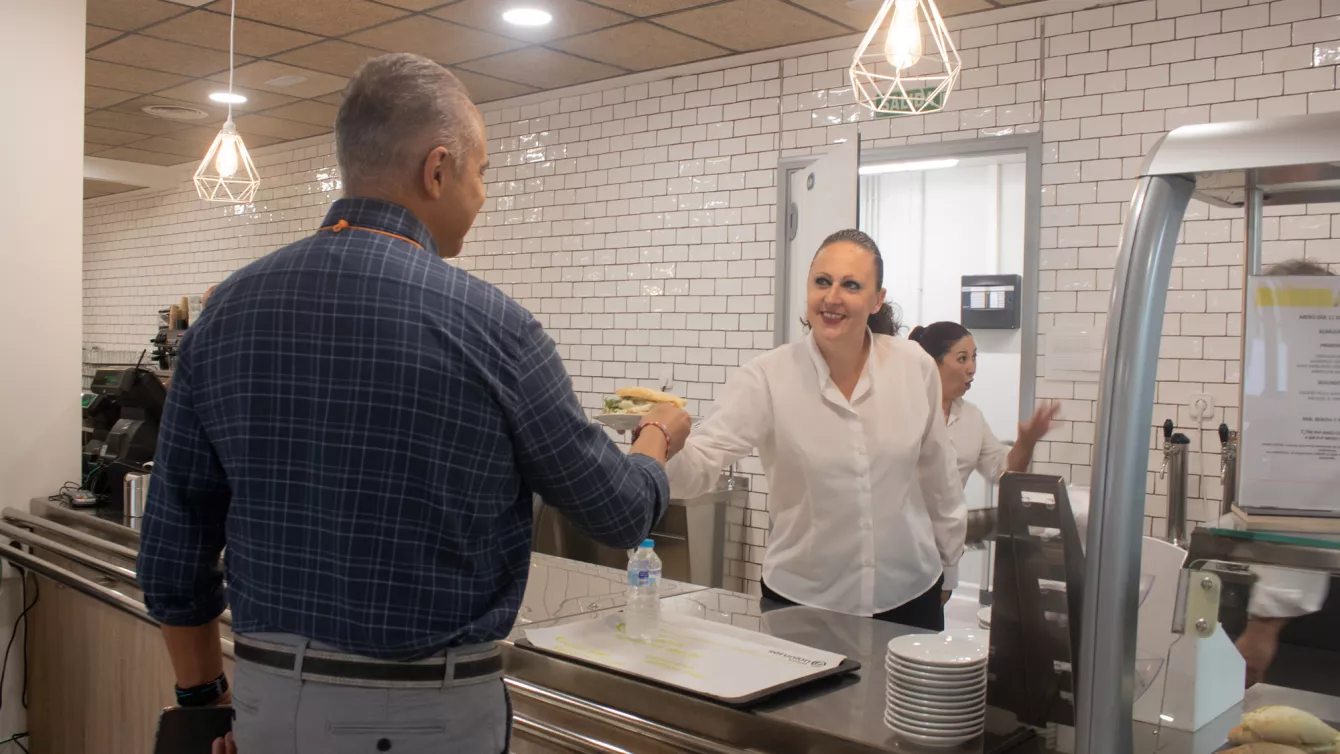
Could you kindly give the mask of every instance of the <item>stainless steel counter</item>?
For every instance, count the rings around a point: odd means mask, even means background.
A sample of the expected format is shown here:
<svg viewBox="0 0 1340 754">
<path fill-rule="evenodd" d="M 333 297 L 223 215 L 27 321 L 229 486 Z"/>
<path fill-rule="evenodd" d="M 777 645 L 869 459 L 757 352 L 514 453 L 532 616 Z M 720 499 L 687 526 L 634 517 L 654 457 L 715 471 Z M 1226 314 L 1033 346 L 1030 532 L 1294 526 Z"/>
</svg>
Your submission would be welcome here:
<svg viewBox="0 0 1340 754">
<path fill-rule="evenodd" d="M 957 748 L 928 750 L 899 740 L 883 723 L 886 645 L 893 637 L 915 631 L 904 626 L 804 607 L 765 608 L 756 597 L 677 582 L 663 582 L 664 609 L 741 627 L 852 657 L 863 665 L 859 672 L 796 689 L 749 711 L 736 710 L 588 666 L 547 655 L 515 644 L 527 628 L 589 620 L 624 606 L 624 575 L 621 570 L 535 554 L 516 627 L 504 642 L 509 685 L 519 697 L 596 725 L 655 741 L 672 750 L 724 754 L 747 751 L 777 753 L 938 752 L 961 754 L 991 751 L 1014 726 L 994 713 L 988 716 L 988 737 Z M 116 516 L 99 517 L 34 499 L 31 514 L 6 509 L 3 524 L 7 538 L 16 532 L 50 543 L 61 542 L 66 554 L 76 554 L 102 583 L 87 582 L 96 589 L 67 584 L 147 621 L 133 584 L 133 568 L 126 568 L 126 556 L 138 547 L 138 533 L 122 525 Z M 1201 754 L 1215 749 L 1241 714 L 1235 708 L 1196 735 L 1157 732 L 1150 726 L 1135 724 L 1137 753 Z M 1273 703 L 1291 703 L 1332 720 L 1340 719 L 1340 699 L 1260 686 L 1248 693 L 1247 708 Z M 578 750 L 605 751 L 591 735 L 561 728 L 528 712 L 518 718 L 518 729 L 578 745 Z M 1039 740 L 1007 750 L 1020 753 L 1041 751 Z M 106 582 L 120 580 L 122 588 L 113 593 Z M 43 575 L 60 580 L 68 577 L 51 570 Z M 22 554 L 30 562 L 39 556 Z"/>
</svg>

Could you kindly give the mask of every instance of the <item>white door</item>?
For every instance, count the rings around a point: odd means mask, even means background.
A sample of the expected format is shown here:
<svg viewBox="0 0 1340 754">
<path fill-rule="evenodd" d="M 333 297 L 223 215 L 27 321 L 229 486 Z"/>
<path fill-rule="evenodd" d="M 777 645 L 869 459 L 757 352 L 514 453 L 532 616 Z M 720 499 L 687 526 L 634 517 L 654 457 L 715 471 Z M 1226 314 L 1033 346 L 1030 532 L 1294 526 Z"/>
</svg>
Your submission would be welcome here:
<svg viewBox="0 0 1340 754">
<path fill-rule="evenodd" d="M 791 173 L 789 189 L 790 206 L 787 224 L 789 240 L 783 244 L 786 256 L 785 288 L 777 294 L 785 297 L 780 311 L 787 321 L 777 331 L 784 333 L 786 342 L 797 341 L 805 335 L 800 321 L 804 316 L 808 270 L 819 245 L 828 235 L 839 230 L 857 227 L 859 142 L 853 139 L 833 148 L 809 166 Z"/>
</svg>

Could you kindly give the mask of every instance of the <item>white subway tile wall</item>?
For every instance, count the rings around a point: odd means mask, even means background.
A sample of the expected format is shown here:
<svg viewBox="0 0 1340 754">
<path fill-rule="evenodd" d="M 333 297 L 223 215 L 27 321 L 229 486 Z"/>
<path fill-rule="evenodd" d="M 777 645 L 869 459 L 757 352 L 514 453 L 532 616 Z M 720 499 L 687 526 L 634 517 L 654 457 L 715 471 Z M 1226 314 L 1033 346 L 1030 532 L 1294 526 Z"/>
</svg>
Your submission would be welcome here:
<svg viewBox="0 0 1340 754">
<path fill-rule="evenodd" d="M 984 25 L 971 16 L 949 19 L 965 65 L 961 82 L 943 114 L 874 120 L 857 105 L 845 73 L 854 44 L 750 66 L 721 61 L 719 70 L 628 85 L 612 80 L 600 91 L 486 106 L 490 158 L 489 197 L 459 265 L 498 286 L 536 314 L 558 344 L 584 407 L 596 411 L 605 394 L 626 383 L 669 381 L 701 415 L 733 370 L 773 345 L 776 173 L 779 157 L 822 151 L 827 145 L 861 136 L 863 146 L 878 147 L 1039 132 L 1044 144 L 1039 300 L 1040 374 L 1046 375 L 1046 334 L 1057 325 L 1103 326 L 1122 223 L 1142 157 L 1166 131 L 1181 125 L 1340 109 L 1335 66 L 1340 59 L 1340 0 L 1147 0 Z M 205 206 L 188 187 L 89 200 L 85 208 L 85 348 L 117 353 L 138 350 L 154 332 L 157 310 L 183 295 L 196 295 L 247 262 L 313 231 L 340 190 L 331 142 L 258 150 L 264 184 L 255 204 L 236 207 Z M 1217 427 L 1222 420 L 1237 428 L 1243 224 L 1240 214 L 1193 202 L 1179 240 L 1163 330 L 1154 425 L 1169 417 L 1192 438 L 1191 516 L 1204 521 L 1215 513 L 1220 497 Z M 1061 401 L 1063 422 L 1037 451 L 1035 470 L 1089 483 L 1097 385 L 1039 379 L 1037 397 Z M 1340 206 L 1268 208 L 1264 229 L 1266 263 L 1298 257 L 1340 266 Z M 727 587 L 756 593 L 768 527 L 766 481 L 756 458 L 740 465 L 754 486 L 746 506 L 730 510 Z M 1145 531 L 1164 531 L 1166 480 L 1159 477 L 1161 434 L 1151 426 Z M 1199 393 L 1214 398 L 1215 418 L 1193 422 L 1188 408 Z"/>
</svg>

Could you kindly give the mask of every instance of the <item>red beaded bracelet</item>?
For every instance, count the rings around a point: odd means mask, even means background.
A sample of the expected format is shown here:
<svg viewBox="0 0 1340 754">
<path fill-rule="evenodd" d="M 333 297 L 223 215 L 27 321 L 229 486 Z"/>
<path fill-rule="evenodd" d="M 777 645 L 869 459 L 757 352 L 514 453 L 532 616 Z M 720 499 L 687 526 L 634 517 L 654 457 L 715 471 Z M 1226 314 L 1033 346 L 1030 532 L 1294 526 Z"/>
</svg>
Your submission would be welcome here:
<svg viewBox="0 0 1340 754">
<path fill-rule="evenodd" d="M 671 436 L 667 427 L 659 422 L 650 421 L 639 424 L 632 433 L 632 442 L 636 444 L 641 434 L 642 430 L 648 427 L 653 427 L 659 430 L 664 436 L 666 443 L 667 451 L 671 446 Z"/>
</svg>

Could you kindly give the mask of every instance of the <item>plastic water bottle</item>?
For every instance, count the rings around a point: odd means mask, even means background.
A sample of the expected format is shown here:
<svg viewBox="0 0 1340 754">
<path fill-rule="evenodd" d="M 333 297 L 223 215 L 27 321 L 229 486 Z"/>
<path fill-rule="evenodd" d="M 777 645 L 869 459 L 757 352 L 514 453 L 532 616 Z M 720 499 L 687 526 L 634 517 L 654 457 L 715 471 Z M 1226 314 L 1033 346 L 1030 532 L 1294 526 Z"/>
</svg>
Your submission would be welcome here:
<svg viewBox="0 0 1340 754">
<path fill-rule="evenodd" d="M 660 604 L 659 585 L 663 563 L 655 553 L 653 540 L 647 539 L 631 554 L 627 570 L 628 584 L 628 597 L 624 612 L 626 636 L 638 640 L 651 640 L 657 637 L 660 623 Z"/>
</svg>

